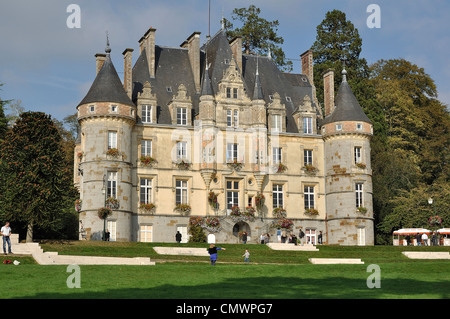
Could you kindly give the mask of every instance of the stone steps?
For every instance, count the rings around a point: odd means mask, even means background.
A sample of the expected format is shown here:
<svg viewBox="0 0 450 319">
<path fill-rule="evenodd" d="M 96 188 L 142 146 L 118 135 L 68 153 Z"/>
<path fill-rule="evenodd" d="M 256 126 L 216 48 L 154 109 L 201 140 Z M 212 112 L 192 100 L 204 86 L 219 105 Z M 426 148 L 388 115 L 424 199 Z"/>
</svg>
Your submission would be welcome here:
<svg viewBox="0 0 450 319">
<path fill-rule="evenodd" d="M 71 264 L 84 265 L 155 265 L 155 263 L 151 262 L 150 258 L 142 257 L 136 257 L 132 258 L 124 257 L 114 257 L 92 256 L 59 255 L 57 252 L 44 252 L 38 243 L 24 243 L 20 244 L 12 244 L 12 253 L 16 255 L 32 255 L 38 264 L 45 265 L 67 265 Z"/>
<path fill-rule="evenodd" d="M 274 250 L 280 250 L 299 251 L 319 251 L 319 249 L 315 246 L 311 244 L 299 245 L 301 244 L 297 245 L 290 243 L 269 243 L 265 245 Z"/>
<path fill-rule="evenodd" d="M 163 255 L 177 255 L 198 256 L 209 256 L 209 254 L 206 248 L 201 248 L 179 247 L 153 247 L 156 253 Z"/>
<path fill-rule="evenodd" d="M 364 264 L 364 262 L 360 260 L 362 259 L 344 258 L 310 258 L 309 261 L 313 264 Z"/>
<path fill-rule="evenodd" d="M 450 253 L 448 252 L 402 252 L 402 254 L 411 259 L 450 259 Z"/>
</svg>

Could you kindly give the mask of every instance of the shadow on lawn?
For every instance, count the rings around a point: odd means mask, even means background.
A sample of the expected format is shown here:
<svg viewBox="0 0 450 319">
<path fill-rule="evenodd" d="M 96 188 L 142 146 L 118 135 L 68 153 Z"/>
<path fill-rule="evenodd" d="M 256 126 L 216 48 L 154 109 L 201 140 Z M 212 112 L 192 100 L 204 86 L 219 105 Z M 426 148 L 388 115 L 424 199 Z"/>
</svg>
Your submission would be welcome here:
<svg viewBox="0 0 450 319">
<path fill-rule="evenodd" d="M 35 295 L 23 297 L 23 299 L 37 298 L 42 299 L 54 298 L 59 299 L 197 299 L 404 299 L 415 299 L 419 298 L 444 299 L 450 298 L 450 280 L 444 280 L 437 282 L 421 281 L 409 279 L 381 279 L 381 288 L 368 289 L 365 278 L 359 279 L 340 277 L 330 277 L 318 279 L 313 278 L 279 277 L 252 277 L 247 279 L 243 278 L 225 279 L 221 282 L 201 285 L 163 285 L 146 288 L 107 289 L 100 292 L 93 291 L 92 287 L 83 289 L 83 281 L 80 289 L 71 289 L 67 288 L 67 292 L 61 293 L 40 293 Z M 152 280 L 146 277 L 142 282 L 142 286 L 146 285 L 145 280 Z"/>
</svg>

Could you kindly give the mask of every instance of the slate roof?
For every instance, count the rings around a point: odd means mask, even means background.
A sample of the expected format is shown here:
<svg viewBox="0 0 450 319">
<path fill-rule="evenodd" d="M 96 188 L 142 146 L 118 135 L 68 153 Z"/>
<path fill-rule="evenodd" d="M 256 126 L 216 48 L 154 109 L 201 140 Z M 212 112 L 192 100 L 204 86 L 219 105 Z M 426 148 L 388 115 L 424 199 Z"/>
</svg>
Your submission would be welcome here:
<svg viewBox="0 0 450 319">
<path fill-rule="evenodd" d="M 325 117 L 321 124 L 323 125 L 325 124 L 343 121 L 360 121 L 364 122 L 371 123 L 370 119 L 367 116 L 362 109 L 359 103 L 353 93 L 347 81 L 345 79 L 341 84 L 337 93 L 335 101 L 335 108 L 333 112 L 329 115 Z"/>
<path fill-rule="evenodd" d="M 97 102 L 108 102 L 119 103 L 127 105 L 134 105 L 124 90 L 123 85 L 111 60 L 109 52 L 107 52 L 105 60 L 102 67 L 98 73 L 90 89 L 79 105 Z"/>
</svg>

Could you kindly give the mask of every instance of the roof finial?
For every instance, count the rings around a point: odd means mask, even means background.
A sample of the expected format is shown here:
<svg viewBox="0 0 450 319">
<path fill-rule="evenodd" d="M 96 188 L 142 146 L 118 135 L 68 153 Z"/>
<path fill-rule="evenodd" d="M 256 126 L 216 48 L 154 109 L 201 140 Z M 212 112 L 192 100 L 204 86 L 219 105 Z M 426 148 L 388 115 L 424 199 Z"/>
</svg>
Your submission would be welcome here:
<svg viewBox="0 0 450 319">
<path fill-rule="evenodd" d="M 346 76 L 347 72 L 345 68 L 345 58 L 343 61 L 343 65 L 342 76 L 343 74 L 342 82 L 347 82 L 347 80 Z"/>
<path fill-rule="evenodd" d="M 108 31 L 106 31 L 107 43 L 107 45 L 105 49 L 106 54 L 109 55 L 111 51 L 109 40 Z"/>
<path fill-rule="evenodd" d="M 259 56 L 257 53 L 257 60 L 256 71 L 256 75 L 259 75 Z"/>
</svg>

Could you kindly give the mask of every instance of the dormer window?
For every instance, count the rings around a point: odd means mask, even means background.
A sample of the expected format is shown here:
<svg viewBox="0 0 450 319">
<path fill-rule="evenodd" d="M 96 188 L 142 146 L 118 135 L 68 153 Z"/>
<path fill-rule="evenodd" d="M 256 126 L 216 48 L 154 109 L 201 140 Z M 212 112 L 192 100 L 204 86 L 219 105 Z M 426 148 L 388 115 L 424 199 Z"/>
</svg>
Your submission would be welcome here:
<svg viewBox="0 0 450 319">
<path fill-rule="evenodd" d="M 313 134 L 313 127 L 312 125 L 313 121 L 312 117 L 304 117 L 303 120 L 303 133 L 306 134 Z"/>
<path fill-rule="evenodd" d="M 185 108 L 177 108 L 177 125 L 187 125 L 187 109 Z"/>
<path fill-rule="evenodd" d="M 111 105 L 111 112 L 113 113 L 117 113 L 118 109 L 118 106 L 116 105 Z"/>
<path fill-rule="evenodd" d="M 95 112 L 95 105 L 90 105 L 89 108 L 89 110 L 91 113 Z"/>
<path fill-rule="evenodd" d="M 150 105 L 142 105 L 142 122 L 145 123 L 152 123 L 152 106 Z"/>
<path fill-rule="evenodd" d="M 236 108 L 235 110 L 227 110 L 227 127 L 232 127 L 236 128 L 239 127 L 239 112 Z"/>
<path fill-rule="evenodd" d="M 363 128 L 362 123 L 357 123 L 356 126 L 357 131 L 358 130 L 362 130 L 362 126 Z"/>
<path fill-rule="evenodd" d="M 282 130 L 282 126 L 281 115 L 277 114 L 273 114 L 275 115 L 272 115 L 272 131 L 275 132 L 281 132 Z"/>
<path fill-rule="evenodd" d="M 342 129 L 342 124 L 336 124 L 336 131 L 341 131 Z"/>
</svg>

